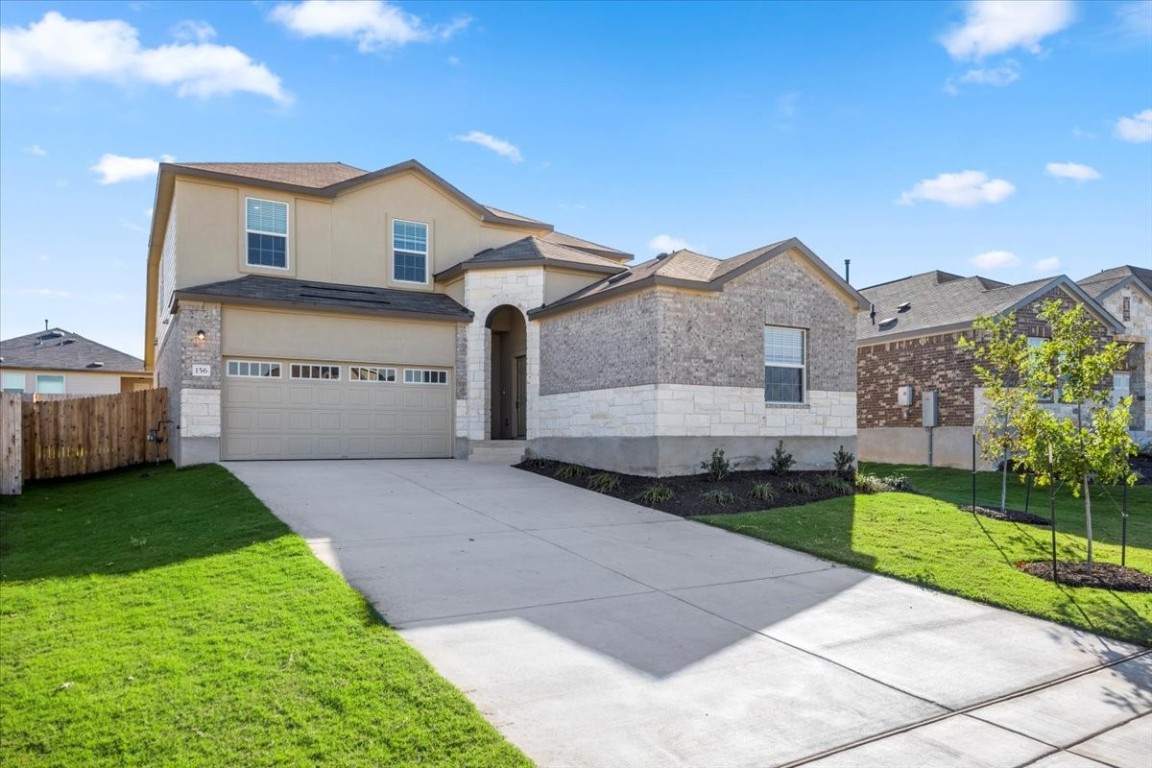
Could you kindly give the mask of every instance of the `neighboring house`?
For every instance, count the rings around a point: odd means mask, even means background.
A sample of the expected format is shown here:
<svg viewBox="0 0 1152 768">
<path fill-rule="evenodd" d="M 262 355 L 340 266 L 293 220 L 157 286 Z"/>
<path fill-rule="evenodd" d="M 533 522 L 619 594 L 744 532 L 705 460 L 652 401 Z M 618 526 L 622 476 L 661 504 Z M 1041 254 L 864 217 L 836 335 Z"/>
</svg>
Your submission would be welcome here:
<svg viewBox="0 0 1152 768">
<path fill-rule="evenodd" d="M 860 290 L 872 309 L 857 318 L 858 454 L 861 460 L 970 468 L 972 463 L 972 434 L 988 409 L 973 367 L 973 351 L 959 347 L 960 336 L 969 336 L 977 316 L 1015 313 L 1017 331 L 1040 343 L 1051 335 L 1048 324 L 1036 317 L 1042 303 L 1056 298 L 1069 308 L 1082 303 L 1096 323 L 1095 333 L 1102 341 L 1124 332 L 1124 326 L 1086 291 L 1064 275 L 1016 285 L 1002 283 L 982 277 L 965 277 L 936 270 Z"/>
<path fill-rule="evenodd" d="M 111 394 L 150 388 L 152 381 L 142 360 L 59 328 L 53 328 L 0 342 L 0 377 L 3 391 L 21 393 L 27 396 L 44 395 L 72 397 Z"/>
<path fill-rule="evenodd" d="M 798 240 L 787 240 L 723 261 L 684 250 L 629 268 L 630 254 L 554 231 L 551 225 L 479 204 L 414 160 L 369 173 L 340 163 L 161 164 L 148 261 L 147 362 L 170 393 L 170 412 L 177 425 L 171 453 L 179 464 L 221 460 L 322 458 L 467 457 L 499 444 L 541 456 L 649 475 L 693 473 L 716 447 L 748 467 L 765 461 L 781 438 L 804 467 L 830 466 L 837 446 L 855 450 L 855 371 L 852 361 L 855 320 L 864 300 Z"/>
<path fill-rule="evenodd" d="M 1152 401 L 1149 397 L 1149 386 L 1152 381 L 1152 270 L 1128 265 L 1106 270 L 1078 281 L 1081 287 L 1123 324 L 1124 332 L 1116 338 L 1132 344 L 1128 372 L 1117 375 L 1117 391 L 1121 394 L 1130 391 L 1134 400 L 1132 410 L 1132 430 L 1135 438 L 1142 442 L 1152 439 Z"/>
</svg>

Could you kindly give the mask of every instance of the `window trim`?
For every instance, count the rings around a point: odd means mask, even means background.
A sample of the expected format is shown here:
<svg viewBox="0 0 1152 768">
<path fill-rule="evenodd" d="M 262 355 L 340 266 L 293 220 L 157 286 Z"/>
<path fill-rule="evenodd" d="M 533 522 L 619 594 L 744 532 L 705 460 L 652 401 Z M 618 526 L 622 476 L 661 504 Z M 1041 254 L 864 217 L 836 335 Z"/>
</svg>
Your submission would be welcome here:
<svg viewBox="0 0 1152 768">
<path fill-rule="evenodd" d="M 61 374 L 37 374 L 36 379 L 35 394 L 62 395 L 67 394 L 67 379 L 65 375 Z M 43 392 L 41 389 L 41 379 L 60 379 L 61 392 Z"/>
<path fill-rule="evenodd" d="M 797 327 L 765 323 L 762 338 L 762 347 L 766 347 L 768 329 L 795 331 L 800 332 L 800 347 L 802 360 L 799 364 L 780 361 L 769 361 L 766 348 L 762 350 L 765 373 L 764 384 L 764 401 L 766 406 L 802 406 L 808 404 L 809 383 L 808 378 L 808 329 Z M 800 400 L 768 400 L 768 393 L 767 368 L 783 368 L 801 371 L 800 390 Z"/>
<path fill-rule="evenodd" d="M 404 368 L 403 383 L 407 385 L 427 385 L 446 386 L 448 383 L 448 371 L 444 369 L 418 368 Z M 409 380 L 409 373 L 416 374 L 420 374 L 421 381 Z M 443 377 L 443 381 L 427 380 L 433 378 L 438 378 Z M 426 374 L 432 374 L 435 376 L 430 376 Z"/>
<path fill-rule="evenodd" d="M 289 363 L 289 379 L 295 381 L 325 381 L 338 382 L 343 380 L 342 366 L 338 364 L 326 363 Z M 310 369 L 329 369 L 335 372 L 335 375 L 326 377 L 322 376 L 303 376 L 299 375 L 299 371 L 306 367 Z"/>
<path fill-rule="evenodd" d="M 349 365 L 349 382 L 380 384 L 393 384 L 398 383 L 399 371 L 394 367 L 389 366 L 367 365 Z M 377 378 L 357 378 L 361 375 L 359 371 L 369 370 L 377 372 Z M 378 378 L 381 371 L 390 372 L 391 378 Z M 356 377 L 353 376 L 353 371 L 357 371 Z"/>
<path fill-rule="evenodd" d="M 291 263 L 290 255 L 291 205 L 285 201 L 246 196 L 244 200 L 243 212 L 244 228 L 244 263 L 246 268 L 278 270 L 279 271 L 289 271 Z M 261 203 L 270 203 L 285 206 L 285 233 L 283 234 L 250 229 L 248 225 L 248 201 L 255 201 Z M 248 243 L 248 237 L 250 233 L 284 237 L 284 245 L 285 263 L 283 267 L 273 265 L 255 264 L 251 262 Z"/>
<path fill-rule="evenodd" d="M 391 258 L 390 278 L 392 282 L 401 284 L 426 286 L 430 285 L 431 249 L 431 226 L 425 222 L 396 218 L 392 218 L 390 232 Z M 418 254 L 418 252 L 406 249 L 398 249 L 396 245 L 396 233 L 395 229 L 397 224 L 411 224 L 423 226 L 425 230 L 425 250 L 423 254 L 424 260 L 424 279 L 420 281 L 406 280 L 396 277 L 396 255 L 398 251 L 408 254 Z"/>
<path fill-rule="evenodd" d="M 275 379 L 282 380 L 284 365 L 278 361 L 237 359 L 230 359 L 226 361 L 225 370 L 225 376 L 229 378 L 236 378 Z M 239 373 L 239 364 L 258 365 L 268 365 L 270 371 L 268 375 L 247 373 L 248 374 Z M 234 363 L 236 366 L 237 373 L 232 373 Z M 271 372 L 273 365 L 276 370 L 275 375 Z"/>
</svg>

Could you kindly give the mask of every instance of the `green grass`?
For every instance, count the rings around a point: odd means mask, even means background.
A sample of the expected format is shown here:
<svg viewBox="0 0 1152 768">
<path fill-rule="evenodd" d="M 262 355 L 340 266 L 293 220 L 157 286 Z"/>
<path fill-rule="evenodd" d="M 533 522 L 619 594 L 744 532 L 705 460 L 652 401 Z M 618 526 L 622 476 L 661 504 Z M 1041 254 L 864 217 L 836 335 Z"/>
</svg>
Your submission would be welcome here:
<svg viewBox="0 0 1152 768">
<path fill-rule="evenodd" d="M 1152 594 L 1066 587 L 1024 574 L 1014 566 L 1020 560 L 1046 560 L 1050 555 L 1051 532 L 1046 528 L 1003 522 L 960 511 L 952 502 L 901 492 L 838 498 L 794 508 L 707 517 L 703 522 L 949 593 L 1124 640 L 1152 646 Z M 1152 489 L 1145 487 L 1131 490 L 1127 565 L 1152 573 Z M 965 480 L 970 485 L 970 474 L 951 470 L 873 465 L 864 470 L 882 474 L 907 473 L 916 490 L 951 499 Z M 1078 500 L 1061 498 L 1058 508 L 1058 558 L 1078 561 L 1084 559 L 1083 513 Z M 1097 508 L 1095 556 L 1098 562 L 1120 562 L 1119 519 Z M 978 477 L 978 488 L 995 486 L 996 476 Z M 1046 515 L 1046 493 L 1040 493 L 1044 508 L 1032 510 Z M 1022 489 L 1017 506 L 1024 507 Z M 960 493 L 955 501 L 967 501 Z"/>
<path fill-rule="evenodd" d="M 0 761 L 5 766 L 231 766 L 530 765 L 529 761 L 486 723 L 473 706 L 376 616 L 363 598 L 312 556 L 302 539 L 292 533 L 224 469 L 212 466 L 177 471 L 167 465 L 62 482 L 28 484 L 22 497 L 3 500 L 0 515 Z"/>
</svg>

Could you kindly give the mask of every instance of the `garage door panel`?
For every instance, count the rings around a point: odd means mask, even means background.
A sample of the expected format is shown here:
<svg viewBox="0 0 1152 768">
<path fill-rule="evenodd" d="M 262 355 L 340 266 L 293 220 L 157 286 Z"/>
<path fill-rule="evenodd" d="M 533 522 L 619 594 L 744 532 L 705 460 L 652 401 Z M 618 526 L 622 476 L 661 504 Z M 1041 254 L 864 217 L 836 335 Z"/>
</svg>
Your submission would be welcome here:
<svg viewBox="0 0 1152 768">
<path fill-rule="evenodd" d="M 337 380 L 314 380 L 226 377 L 224 385 L 222 456 L 226 459 L 291 459 L 442 457 L 452 456 L 452 384 L 429 385 L 348 380 L 349 363 L 339 363 L 344 378 Z M 390 363 L 380 366 L 399 369 L 403 367 Z M 281 359 L 285 372 L 289 363 Z"/>
</svg>

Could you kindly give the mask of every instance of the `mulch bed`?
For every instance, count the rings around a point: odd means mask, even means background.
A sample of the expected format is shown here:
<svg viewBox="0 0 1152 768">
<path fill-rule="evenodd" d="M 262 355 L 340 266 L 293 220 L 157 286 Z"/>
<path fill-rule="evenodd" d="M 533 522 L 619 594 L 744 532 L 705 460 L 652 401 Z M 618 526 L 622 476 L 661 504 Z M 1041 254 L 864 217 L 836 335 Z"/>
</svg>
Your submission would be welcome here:
<svg viewBox="0 0 1152 768">
<path fill-rule="evenodd" d="M 799 505 L 851 494 L 825 486 L 828 479 L 837 477 L 836 472 L 789 472 L 782 475 L 775 475 L 766 471 L 736 471 L 719 481 L 711 481 L 704 474 L 656 478 L 614 473 L 620 477 L 620 485 L 606 494 L 611 496 L 682 517 L 690 517 L 715 514 L 731 514 Z M 583 488 L 588 488 L 588 478 L 600 470 L 589 469 L 586 476 L 566 479 L 556 477 L 556 472 L 567 465 L 557 461 L 534 459 L 517 464 L 518 468 Z M 657 483 L 667 486 L 674 494 L 666 501 L 650 503 L 640 498 L 644 491 Z M 769 481 L 777 493 L 772 500 L 761 500 L 752 496 L 753 485 Z M 703 496 L 710 491 L 726 491 L 732 494 L 732 500 L 722 504 Z M 789 483 L 800 480 L 810 487 L 806 494 L 785 488 Z"/>
<path fill-rule="evenodd" d="M 1141 475 L 1136 485 L 1152 485 L 1152 456 L 1140 454 L 1130 459 L 1130 467 Z"/>
<path fill-rule="evenodd" d="M 1095 563 L 1089 575 L 1086 563 L 1080 562 L 1074 563 L 1057 561 L 1058 582 L 1064 585 L 1078 587 L 1094 587 L 1117 591 L 1152 592 L 1152 575 L 1139 570 L 1110 563 Z M 1052 581 L 1052 561 L 1023 562 L 1017 563 L 1017 568 L 1025 573 Z"/>
<path fill-rule="evenodd" d="M 959 507 L 962 511 L 971 512 L 990 518 L 1003 521 L 1016 522 L 1046 527 L 1050 527 L 1050 520 L 1035 514 L 1019 510 L 1008 509 L 1003 511 L 998 509 L 979 506 L 974 508 L 970 505 L 960 505 Z"/>
</svg>

